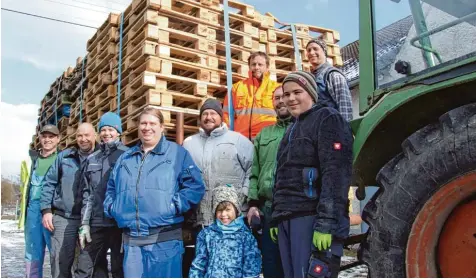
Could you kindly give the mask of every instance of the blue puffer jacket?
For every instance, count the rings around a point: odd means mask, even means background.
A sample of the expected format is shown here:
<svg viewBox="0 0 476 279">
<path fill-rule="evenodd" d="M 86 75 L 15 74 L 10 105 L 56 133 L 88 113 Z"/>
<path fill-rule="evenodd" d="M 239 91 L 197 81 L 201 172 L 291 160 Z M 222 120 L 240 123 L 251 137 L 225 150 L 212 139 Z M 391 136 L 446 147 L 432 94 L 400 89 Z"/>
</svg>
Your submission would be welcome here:
<svg viewBox="0 0 476 279">
<path fill-rule="evenodd" d="M 149 229 L 176 224 L 183 222 L 183 214 L 199 203 L 205 193 L 205 188 L 202 178 L 201 172 L 195 164 L 190 155 L 184 148 L 162 137 L 160 141 L 154 149 L 144 155 L 140 144 L 131 148 L 119 157 L 109 178 L 104 205 L 104 212 L 107 217 L 114 218 L 120 228 L 128 228 L 132 237 L 149 236 Z"/>
<path fill-rule="evenodd" d="M 249 230 L 244 224 L 242 217 L 239 216 L 241 227 L 233 232 L 225 232 L 217 225 L 217 221 L 204 229 L 200 232 L 197 238 L 196 249 L 196 255 L 191 267 L 189 275 L 190 278 L 241 278 L 252 277 L 256 278 L 260 276 L 262 260 L 260 252 L 258 248 L 256 240 Z"/>
</svg>

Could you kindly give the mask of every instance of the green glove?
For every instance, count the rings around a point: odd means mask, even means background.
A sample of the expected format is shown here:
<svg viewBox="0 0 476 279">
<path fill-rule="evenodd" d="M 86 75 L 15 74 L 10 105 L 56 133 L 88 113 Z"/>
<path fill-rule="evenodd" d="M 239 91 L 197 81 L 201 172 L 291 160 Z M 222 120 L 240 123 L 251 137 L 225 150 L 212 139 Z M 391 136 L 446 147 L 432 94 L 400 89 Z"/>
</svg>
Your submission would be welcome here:
<svg viewBox="0 0 476 279">
<path fill-rule="evenodd" d="M 315 231 L 313 235 L 313 244 L 317 247 L 319 251 L 326 250 L 329 248 L 330 248 L 332 240 L 332 236 L 333 235 L 329 234 L 322 233 Z"/>
<path fill-rule="evenodd" d="M 274 228 L 270 228 L 270 235 L 273 242 L 275 243 L 277 242 L 278 232 L 278 228 L 276 227 L 272 227 Z"/>
</svg>

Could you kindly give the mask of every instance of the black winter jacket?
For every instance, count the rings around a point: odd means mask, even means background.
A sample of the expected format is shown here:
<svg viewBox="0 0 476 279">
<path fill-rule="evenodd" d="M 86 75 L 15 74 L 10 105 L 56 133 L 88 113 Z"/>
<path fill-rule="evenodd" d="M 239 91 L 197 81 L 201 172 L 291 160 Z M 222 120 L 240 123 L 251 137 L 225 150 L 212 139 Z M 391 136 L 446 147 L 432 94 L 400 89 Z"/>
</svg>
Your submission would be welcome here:
<svg viewBox="0 0 476 279">
<path fill-rule="evenodd" d="M 104 202 L 107 184 L 110 174 L 117 160 L 128 148 L 120 141 L 116 142 L 108 145 L 103 143 L 100 144 L 100 149 L 89 156 L 83 167 L 81 174 L 81 180 L 82 198 L 81 221 L 82 225 L 89 225 L 95 227 L 103 227 L 116 226 L 115 220 L 105 217 L 103 203 Z"/>
<path fill-rule="evenodd" d="M 349 206 L 348 193 L 351 181 L 353 136 L 349 124 L 336 110 L 319 103 L 293 121 L 280 144 L 277 156 L 277 168 L 275 178 L 275 186 L 273 192 L 273 209 L 271 225 L 275 226 L 281 221 L 304 216 L 309 216 L 317 214 L 314 229 L 322 233 L 328 233 L 339 238 L 347 238 L 349 231 L 349 221 L 348 210 Z"/>
</svg>

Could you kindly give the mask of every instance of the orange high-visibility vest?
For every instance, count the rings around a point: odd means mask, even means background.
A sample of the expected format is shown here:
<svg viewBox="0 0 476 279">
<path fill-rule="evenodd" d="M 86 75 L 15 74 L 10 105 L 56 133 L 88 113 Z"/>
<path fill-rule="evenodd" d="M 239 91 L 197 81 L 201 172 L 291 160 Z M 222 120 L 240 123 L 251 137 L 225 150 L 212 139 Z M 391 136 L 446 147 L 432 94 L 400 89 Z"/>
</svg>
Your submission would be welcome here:
<svg viewBox="0 0 476 279">
<path fill-rule="evenodd" d="M 250 71 L 247 79 L 235 83 L 232 88 L 232 95 L 234 111 L 234 130 L 240 133 L 251 140 L 255 138 L 262 128 L 276 123 L 276 114 L 273 105 L 273 91 L 281 85 L 277 82 L 269 79 L 269 72 L 264 74 L 261 84 L 259 82 L 256 78 L 253 78 Z M 224 120 L 227 125 L 229 125 L 228 100 L 228 96 L 226 96 L 224 102 L 223 108 Z"/>
</svg>

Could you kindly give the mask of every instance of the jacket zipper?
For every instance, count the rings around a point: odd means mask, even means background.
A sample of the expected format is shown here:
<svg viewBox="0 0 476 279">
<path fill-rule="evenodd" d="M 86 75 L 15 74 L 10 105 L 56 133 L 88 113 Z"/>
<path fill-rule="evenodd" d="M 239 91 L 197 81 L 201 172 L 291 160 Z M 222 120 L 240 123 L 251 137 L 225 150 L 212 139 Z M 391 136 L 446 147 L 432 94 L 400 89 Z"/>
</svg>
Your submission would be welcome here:
<svg viewBox="0 0 476 279">
<path fill-rule="evenodd" d="M 312 183 L 314 175 L 314 173 L 312 169 L 311 168 L 308 176 L 309 180 L 309 197 L 312 197 L 312 187 L 313 183 Z"/>
<path fill-rule="evenodd" d="M 138 199 L 139 189 L 139 185 L 142 169 L 145 160 L 149 153 L 146 153 L 143 157 L 140 165 L 139 170 L 138 176 L 136 184 L 136 197 L 135 201 L 136 209 L 136 218 L 137 232 L 139 236 L 140 227 L 139 214 Z"/>
</svg>

